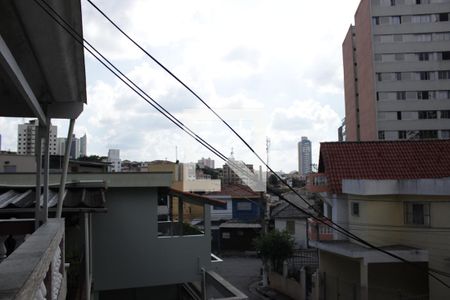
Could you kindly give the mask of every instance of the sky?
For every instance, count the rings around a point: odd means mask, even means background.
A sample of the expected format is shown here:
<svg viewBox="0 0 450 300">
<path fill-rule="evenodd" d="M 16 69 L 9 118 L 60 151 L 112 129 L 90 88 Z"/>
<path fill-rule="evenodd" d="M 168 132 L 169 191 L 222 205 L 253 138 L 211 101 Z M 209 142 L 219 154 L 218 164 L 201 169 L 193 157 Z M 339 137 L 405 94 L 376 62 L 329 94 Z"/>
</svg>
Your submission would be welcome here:
<svg viewBox="0 0 450 300">
<path fill-rule="evenodd" d="M 337 140 L 337 130 L 345 114 L 344 105 L 342 56 L 341 45 L 358 5 L 358 0 L 326 0 L 318 1 L 290 0 L 212 0 L 206 1 L 92 0 L 124 30 L 196 92 L 251 145 L 260 156 L 266 159 L 266 139 L 270 138 L 269 163 L 274 170 L 288 172 L 298 169 L 297 143 L 306 135 L 312 142 L 312 160 L 317 163 L 320 142 Z M 120 149 L 121 158 L 140 161 L 163 159 L 193 162 L 203 157 L 214 158 L 217 168 L 223 164 L 221 160 L 179 129 L 112 75 L 86 52 L 87 105 L 76 122 L 75 133 L 78 137 L 87 134 L 87 155 L 107 155 L 108 149 L 115 148 Z M 262 165 L 244 144 L 198 100 L 128 41 L 114 28 L 85 0 L 81 0 L 83 8 L 84 37 L 158 102 L 190 128 L 224 154 L 257 166 Z M 0 118 L 0 133 L 2 137 L 2 150 L 17 151 L 17 126 L 23 119 Z M 67 136 L 68 120 L 51 120 L 58 128 L 58 137 Z"/>
</svg>

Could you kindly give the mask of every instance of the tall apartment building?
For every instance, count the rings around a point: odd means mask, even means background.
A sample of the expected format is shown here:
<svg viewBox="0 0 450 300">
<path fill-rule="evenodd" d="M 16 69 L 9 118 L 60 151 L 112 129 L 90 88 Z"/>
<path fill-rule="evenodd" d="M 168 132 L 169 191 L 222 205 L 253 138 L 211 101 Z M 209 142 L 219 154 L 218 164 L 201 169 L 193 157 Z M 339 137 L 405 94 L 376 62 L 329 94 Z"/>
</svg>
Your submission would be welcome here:
<svg viewBox="0 0 450 300">
<path fill-rule="evenodd" d="M 361 0 L 355 15 L 355 25 L 350 27 L 343 43 L 343 52 L 346 123 L 347 141 L 388 140 L 434 138 L 450 138 L 450 24 L 449 20 L 450 0 Z"/>
<path fill-rule="evenodd" d="M 310 173 L 311 173 L 312 169 L 312 160 L 311 145 L 311 141 L 306 137 L 302 137 L 300 142 L 298 144 L 298 154 L 299 166 L 298 168 L 300 175 L 305 176 Z"/>
<path fill-rule="evenodd" d="M 203 158 L 202 156 L 202 159 L 198 160 L 197 164 L 202 168 L 204 167 L 208 167 L 212 169 L 214 169 L 215 165 L 215 161 L 213 159 L 209 158 Z"/>
<path fill-rule="evenodd" d="M 72 138 L 72 141 L 70 149 L 69 156 L 72 159 L 76 159 L 83 156 L 86 156 L 86 144 L 87 142 L 86 135 L 80 138 L 76 138 L 75 133 Z M 56 154 L 59 155 L 64 155 L 65 153 L 66 141 L 68 140 L 65 138 L 57 138 L 56 143 Z"/>
<path fill-rule="evenodd" d="M 36 128 L 38 125 L 38 120 L 32 120 L 27 123 L 18 125 L 17 153 L 21 155 L 35 155 L 35 140 Z M 57 130 L 57 126 L 51 124 L 50 131 L 50 140 L 49 151 L 51 155 L 55 155 L 57 152 L 56 142 Z M 45 149 L 45 146 L 43 145 L 42 149 Z"/>
<path fill-rule="evenodd" d="M 120 153 L 120 149 L 109 149 L 108 154 L 108 162 L 111 163 L 111 164 L 108 171 L 111 172 L 121 172 L 121 164 Z"/>
</svg>

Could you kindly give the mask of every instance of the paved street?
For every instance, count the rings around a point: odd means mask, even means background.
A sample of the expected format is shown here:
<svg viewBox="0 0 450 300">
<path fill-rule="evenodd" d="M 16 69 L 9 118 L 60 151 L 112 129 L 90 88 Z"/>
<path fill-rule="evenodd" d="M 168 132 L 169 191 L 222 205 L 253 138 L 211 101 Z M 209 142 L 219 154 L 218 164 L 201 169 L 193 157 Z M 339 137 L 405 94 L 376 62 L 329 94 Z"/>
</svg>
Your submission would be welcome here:
<svg viewBox="0 0 450 300">
<path fill-rule="evenodd" d="M 224 261 L 220 263 L 217 263 L 214 269 L 223 277 L 248 296 L 250 300 L 256 300 L 267 299 L 260 296 L 254 291 L 252 292 L 249 288 L 250 285 L 261 279 L 260 275 L 261 259 L 254 257 L 243 257 L 232 256 L 228 257 L 221 257 Z"/>
</svg>

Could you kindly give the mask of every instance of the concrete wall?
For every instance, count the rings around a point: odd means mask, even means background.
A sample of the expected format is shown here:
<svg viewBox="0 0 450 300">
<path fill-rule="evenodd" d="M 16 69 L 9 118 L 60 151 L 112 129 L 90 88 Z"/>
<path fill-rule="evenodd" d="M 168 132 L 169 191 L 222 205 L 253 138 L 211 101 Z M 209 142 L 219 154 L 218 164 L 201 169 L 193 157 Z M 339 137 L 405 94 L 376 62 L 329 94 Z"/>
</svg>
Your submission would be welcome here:
<svg viewBox="0 0 450 300">
<path fill-rule="evenodd" d="M 36 172 L 36 160 L 35 156 L 31 155 L 20 155 L 14 154 L 2 153 L 0 156 L 0 173 L 7 172 L 18 172 L 18 173 L 23 172 Z"/>
<path fill-rule="evenodd" d="M 205 230 L 205 235 L 201 236 L 168 237 L 157 238 L 157 188 L 109 188 L 106 195 L 108 212 L 104 214 L 95 214 L 93 218 L 93 264 L 94 290 L 99 291 L 104 290 L 123 289 L 172 284 L 200 280 L 200 267 L 210 268 L 210 235 L 209 226 Z M 209 215 L 209 206 L 206 206 L 207 216 Z M 209 216 L 205 222 L 209 224 Z"/>
<path fill-rule="evenodd" d="M 400 244 L 427 250 L 429 251 L 429 267 L 439 269 L 450 273 L 450 220 L 449 216 L 450 208 L 450 196 L 412 196 L 402 195 L 400 196 L 349 196 L 349 204 L 352 202 L 359 202 L 360 217 L 352 216 L 349 211 L 349 227 L 350 231 L 366 240 L 379 246 Z M 430 226 L 413 226 L 404 224 L 404 201 L 413 201 L 430 203 Z M 431 299 L 443 299 L 450 294 L 448 290 L 436 281 L 430 278 L 429 283 Z M 450 280 L 446 279 L 447 283 L 450 284 Z"/>
<path fill-rule="evenodd" d="M 293 299 L 300 300 L 305 300 L 305 294 L 304 287 L 300 285 L 300 283 L 293 279 L 285 278 L 281 275 L 275 272 L 270 272 L 269 277 L 270 287 L 274 289 L 279 291 L 284 294 L 287 295 Z"/>
</svg>

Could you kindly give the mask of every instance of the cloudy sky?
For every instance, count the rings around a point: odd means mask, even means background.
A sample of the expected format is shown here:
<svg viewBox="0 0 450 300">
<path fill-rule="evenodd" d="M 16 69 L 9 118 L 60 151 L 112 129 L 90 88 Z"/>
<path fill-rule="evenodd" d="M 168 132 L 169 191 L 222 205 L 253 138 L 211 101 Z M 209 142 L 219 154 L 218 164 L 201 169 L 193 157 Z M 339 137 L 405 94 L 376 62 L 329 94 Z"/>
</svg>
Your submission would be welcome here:
<svg viewBox="0 0 450 300">
<path fill-rule="evenodd" d="M 358 0 L 326 0 L 318 1 L 292 0 L 210 0 L 206 1 L 94 0 L 96 4 L 152 54 L 189 85 L 248 141 L 262 157 L 266 156 L 265 146 L 267 136 L 271 141 L 269 158 L 272 168 L 287 172 L 297 169 L 297 142 L 306 135 L 313 143 L 313 162 L 318 160 L 319 141 L 337 141 L 337 129 L 344 114 L 341 44 L 358 4 Z M 77 136 L 88 134 L 88 154 L 107 155 L 108 148 L 120 148 L 122 159 L 138 160 L 175 159 L 177 147 L 179 160 L 183 162 L 195 161 L 203 157 L 213 157 L 220 166 L 222 161 L 177 128 L 115 78 L 87 53 L 86 56 L 88 102 L 76 125 L 75 132 Z M 233 151 L 236 159 L 259 165 L 256 159 L 242 143 L 210 112 L 188 92 L 122 36 L 96 11 L 86 1 L 82 0 L 85 38 L 109 58 L 151 96 L 193 130 L 227 156 Z M 0 133 L 2 137 L 2 150 L 17 150 L 17 125 L 22 119 L 0 119 Z M 53 120 L 58 127 L 58 136 L 66 136 L 68 122 L 64 120 Z"/>
</svg>

